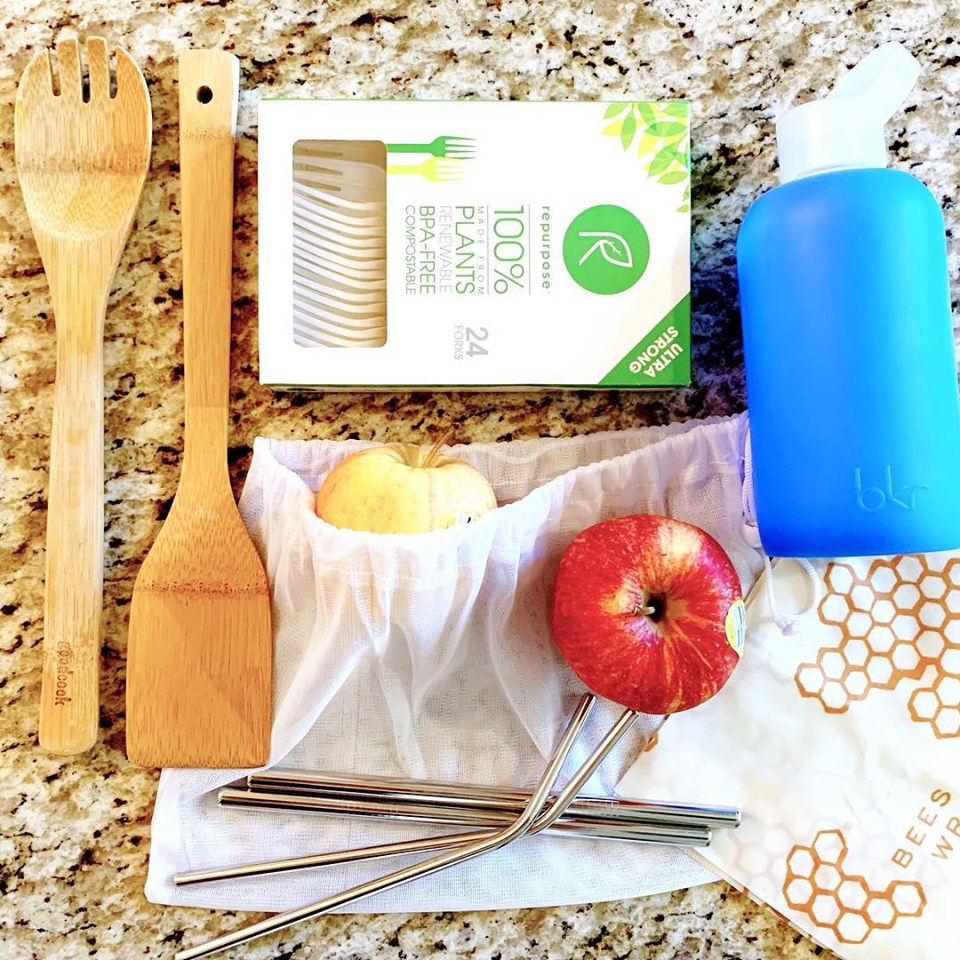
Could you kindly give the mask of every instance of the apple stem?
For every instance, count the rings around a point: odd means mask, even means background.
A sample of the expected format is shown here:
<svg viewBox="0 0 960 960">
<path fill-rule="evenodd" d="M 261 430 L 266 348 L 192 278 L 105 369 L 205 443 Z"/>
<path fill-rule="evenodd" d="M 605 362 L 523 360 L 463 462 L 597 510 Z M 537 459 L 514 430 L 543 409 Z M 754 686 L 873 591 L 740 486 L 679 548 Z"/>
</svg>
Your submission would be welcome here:
<svg viewBox="0 0 960 960">
<path fill-rule="evenodd" d="M 454 433 L 454 427 L 449 425 L 440 436 L 433 444 L 421 462 L 421 467 L 428 467 L 432 466 L 436 459 L 439 457 L 441 448 L 447 443 Z"/>
<path fill-rule="evenodd" d="M 639 605 L 634 608 L 634 613 L 639 616 L 651 616 L 657 612 L 657 608 L 650 605 L 641 606 Z"/>
</svg>

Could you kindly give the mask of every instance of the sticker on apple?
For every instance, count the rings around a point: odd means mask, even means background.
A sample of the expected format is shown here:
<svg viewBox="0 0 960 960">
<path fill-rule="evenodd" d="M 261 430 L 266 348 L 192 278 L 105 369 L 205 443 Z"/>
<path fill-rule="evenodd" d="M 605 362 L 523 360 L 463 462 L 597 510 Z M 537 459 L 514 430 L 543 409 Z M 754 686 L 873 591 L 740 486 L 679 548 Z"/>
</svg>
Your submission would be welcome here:
<svg viewBox="0 0 960 960">
<path fill-rule="evenodd" d="M 738 598 L 730 608 L 725 619 L 725 628 L 728 641 L 738 656 L 742 656 L 745 644 L 746 626 L 746 613 L 745 602 Z"/>
</svg>

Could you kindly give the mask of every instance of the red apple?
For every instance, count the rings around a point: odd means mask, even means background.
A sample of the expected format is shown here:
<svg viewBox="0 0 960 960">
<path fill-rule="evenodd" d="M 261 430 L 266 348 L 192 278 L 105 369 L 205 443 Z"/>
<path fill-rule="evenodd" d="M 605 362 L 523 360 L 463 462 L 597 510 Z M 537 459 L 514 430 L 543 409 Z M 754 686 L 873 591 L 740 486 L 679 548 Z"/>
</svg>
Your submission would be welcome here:
<svg viewBox="0 0 960 960">
<path fill-rule="evenodd" d="M 642 713 L 663 715 L 693 708 L 716 694 L 728 679 L 741 656 L 743 643 L 743 604 L 739 579 L 730 558 L 708 533 L 690 524 L 661 516 L 633 515 L 597 523 L 577 535 L 563 554 L 555 581 L 550 624 L 557 646 L 582 681 L 594 692 Z"/>
</svg>

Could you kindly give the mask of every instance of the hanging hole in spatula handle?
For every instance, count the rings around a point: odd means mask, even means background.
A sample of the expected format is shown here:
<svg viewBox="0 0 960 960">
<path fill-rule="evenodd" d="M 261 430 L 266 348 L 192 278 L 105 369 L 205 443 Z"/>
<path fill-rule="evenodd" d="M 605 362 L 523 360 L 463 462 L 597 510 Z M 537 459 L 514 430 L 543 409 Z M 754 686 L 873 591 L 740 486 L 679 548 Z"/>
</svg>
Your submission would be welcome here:
<svg viewBox="0 0 960 960">
<path fill-rule="evenodd" d="M 178 57 L 179 104 L 181 137 L 235 136 L 239 95 L 239 59 L 227 51 L 198 49 L 185 51 Z"/>
<path fill-rule="evenodd" d="M 229 388 L 235 135 L 239 88 L 239 60 L 231 54 L 220 50 L 192 50 L 181 53 L 178 63 L 183 257 L 184 349 L 187 459 L 192 466 L 208 457 L 225 458 Z"/>
</svg>

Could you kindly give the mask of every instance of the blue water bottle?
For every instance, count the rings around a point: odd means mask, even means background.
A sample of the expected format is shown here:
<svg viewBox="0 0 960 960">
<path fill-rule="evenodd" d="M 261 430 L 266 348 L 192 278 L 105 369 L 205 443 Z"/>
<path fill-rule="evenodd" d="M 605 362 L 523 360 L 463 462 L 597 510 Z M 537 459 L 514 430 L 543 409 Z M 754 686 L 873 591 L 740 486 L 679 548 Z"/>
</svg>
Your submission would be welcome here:
<svg viewBox="0 0 960 960">
<path fill-rule="evenodd" d="M 960 548 L 960 418 L 943 217 L 937 201 L 923 184 L 905 172 L 887 169 L 883 125 L 908 94 L 919 73 L 919 64 L 900 44 L 889 43 L 876 50 L 841 78 L 828 98 L 791 109 L 776 125 L 782 184 L 761 196 L 747 212 L 736 241 L 757 516 L 762 545 L 773 556 L 826 557 L 911 553 Z"/>
</svg>

